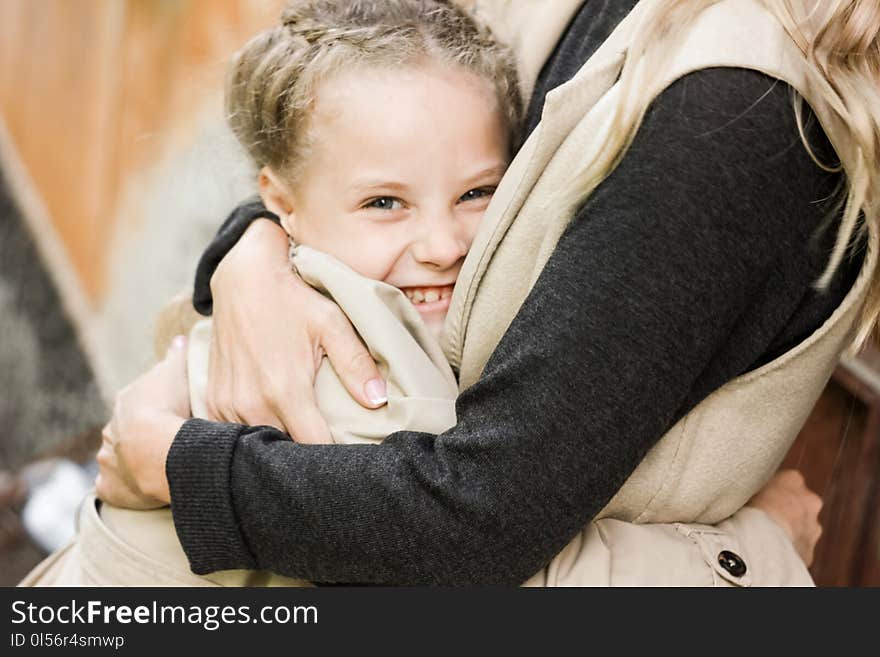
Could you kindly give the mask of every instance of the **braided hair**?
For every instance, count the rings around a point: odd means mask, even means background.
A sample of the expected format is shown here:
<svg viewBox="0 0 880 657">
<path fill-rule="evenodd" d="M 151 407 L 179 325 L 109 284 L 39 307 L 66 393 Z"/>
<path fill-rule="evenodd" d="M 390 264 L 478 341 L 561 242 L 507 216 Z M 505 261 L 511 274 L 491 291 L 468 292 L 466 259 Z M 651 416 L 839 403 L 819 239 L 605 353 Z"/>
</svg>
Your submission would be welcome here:
<svg viewBox="0 0 880 657">
<path fill-rule="evenodd" d="M 516 143 L 523 111 L 513 56 L 509 49 L 495 40 L 489 28 L 448 0 L 290 0 L 283 12 L 279 25 L 255 36 L 233 59 L 226 85 L 227 119 L 235 135 L 258 167 L 268 166 L 282 175 L 295 177 L 309 145 L 308 132 L 309 117 L 319 82 L 351 66 L 400 66 L 429 60 L 460 67 L 484 80 L 493 90 L 512 145 Z"/>
</svg>

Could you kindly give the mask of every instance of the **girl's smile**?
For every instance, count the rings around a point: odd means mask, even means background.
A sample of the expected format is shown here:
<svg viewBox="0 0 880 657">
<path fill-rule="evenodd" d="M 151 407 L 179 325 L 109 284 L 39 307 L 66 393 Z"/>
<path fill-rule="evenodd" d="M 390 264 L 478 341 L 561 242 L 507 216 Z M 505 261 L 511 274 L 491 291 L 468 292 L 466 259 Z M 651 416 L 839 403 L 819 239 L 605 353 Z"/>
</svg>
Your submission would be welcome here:
<svg viewBox="0 0 880 657">
<path fill-rule="evenodd" d="M 400 288 L 429 325 L 439 316 L 441 322 L 448 310 L 454 284 L 439 286 L 415 287 L 400 287 Z"/>
</svg>

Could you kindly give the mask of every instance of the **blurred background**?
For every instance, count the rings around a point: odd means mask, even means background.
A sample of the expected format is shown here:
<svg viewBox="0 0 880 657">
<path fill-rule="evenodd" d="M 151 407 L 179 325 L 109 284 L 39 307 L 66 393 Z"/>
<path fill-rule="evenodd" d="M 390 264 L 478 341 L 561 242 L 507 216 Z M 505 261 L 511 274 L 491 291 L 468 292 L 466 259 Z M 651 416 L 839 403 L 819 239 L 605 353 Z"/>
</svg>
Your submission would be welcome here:
<svg viewBox="0 0 880 657">
<path fill-rule="evenodd" d="M 24 469 L 24 465 L 53 456 L 86 463 L 94 455 L 114 392 L 152 363 L 152 328 L 159 307 L 173 295 L 191 286 L 197 257 L 228 212 L 254 190 L 252 172 L 223 121 L 222 90 L 227 61 L 254 33 L 277 22 L 283 0 L 0 0 L 0 426 L 4 427 L 0 447 L 0 584 L 15 584 L 43 552 L 19 523 L 29 488 L 51 476 L 59 488 L 72 491 L 78 481 L 74 469 Z M 49 532 L 65 518 L 39 518 Z"/>
<path fill-rule="evenodd" d="M 0 585 L 15 585 L 70 528 L 77 494 L 68 494 L 68 504 L 37 505 L 35 491 L 51 491 L 50 501 L 90 484 L 91 464 L 114 392 L 152 364 L 152 325 L 163 302 L 191 285 L 197 258 L 229 210 L 254 191 L 253 174 L 225 125 L 222 108 L 223 78 L 228 57 L 254 33 L 276 22 L 283 0 L 0 0 L 0 427 Z M 824 497 L 823 534 L 812 571 L 819 585 L 880 585 L 880 358 L 874 349 L 842 362 L 791 452 L 786 464 L 803 470 L 811 487 Z"/>
</svg>

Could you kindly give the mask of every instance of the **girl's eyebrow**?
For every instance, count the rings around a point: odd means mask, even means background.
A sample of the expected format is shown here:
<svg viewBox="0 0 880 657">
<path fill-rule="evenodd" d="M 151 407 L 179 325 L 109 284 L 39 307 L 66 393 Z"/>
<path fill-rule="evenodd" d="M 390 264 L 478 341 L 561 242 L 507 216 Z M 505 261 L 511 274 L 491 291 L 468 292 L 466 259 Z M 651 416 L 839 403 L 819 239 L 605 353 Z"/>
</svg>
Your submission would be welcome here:
<svg viewBox="0 0 880 657">
<path fill-rule="evenodd" d="M 397 192 L 402 192 L 408 190 L 409 186 L 404 183 L 392 180 L 370 178 L 354 181 L 350 187 L 353 190 L 358 191 L 385 190 Z"/>
<path fill-rule="evenodd" d="M 411 189 L 408 184 L 392 179 L 371 177 L 354 180 L 348 188 L 354 192 L 363 193 L 379 191 L 399 193 L 403 193 Z M 463 184 L 468 185 L 490 178 L 494 179 L 502 177 L 507 168 L 507 163 L 494 163 L 477 170 L 463 179 Z"/>
<path fill-rule="evenodd" d="M 484 168 L 469 176 L 465 182 L 470 183 L 488 178 L 501 178 L 509 165 L 502 163 L 498 164 L 493 164 Z"/>
</svg>

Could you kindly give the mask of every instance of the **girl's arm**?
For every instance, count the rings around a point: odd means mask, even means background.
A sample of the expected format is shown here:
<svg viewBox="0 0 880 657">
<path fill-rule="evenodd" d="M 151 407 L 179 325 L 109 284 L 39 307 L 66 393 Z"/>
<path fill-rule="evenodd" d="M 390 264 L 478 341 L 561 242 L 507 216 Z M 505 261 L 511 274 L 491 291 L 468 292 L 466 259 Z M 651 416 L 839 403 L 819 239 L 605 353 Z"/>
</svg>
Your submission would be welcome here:
<svg viewBox="0 0 880 657">
<path fill-rule="evenodd" d="M 664 431 L 715 388 L 795 345 L 823 321 L 849 288 L 851 272 L 842 272 L 830 293 L 821 296 L 810 287 L 824 265 L 824 251 L 806 248 L 827 207 L 814 202 L 828 195 L 837 179 L 817 169 L 799 142 L 787 88 L 755 72 L 716 68 L 689 75 L 666 90 L 652 108 L 627 157 L 578 213 L 477 383 L 461 394 L 457 404 L 458 425 L 441 436 L 398 432 L 378 447 L 298 445 L 276 430 L 189 420 L 175 437 L 166 464 L 176 528 L 196 573 L 236 567 L 256 567 L 319 581 L 395 583 L 519 583 L 543 566 L 602 508 Z"/>
</svg>

